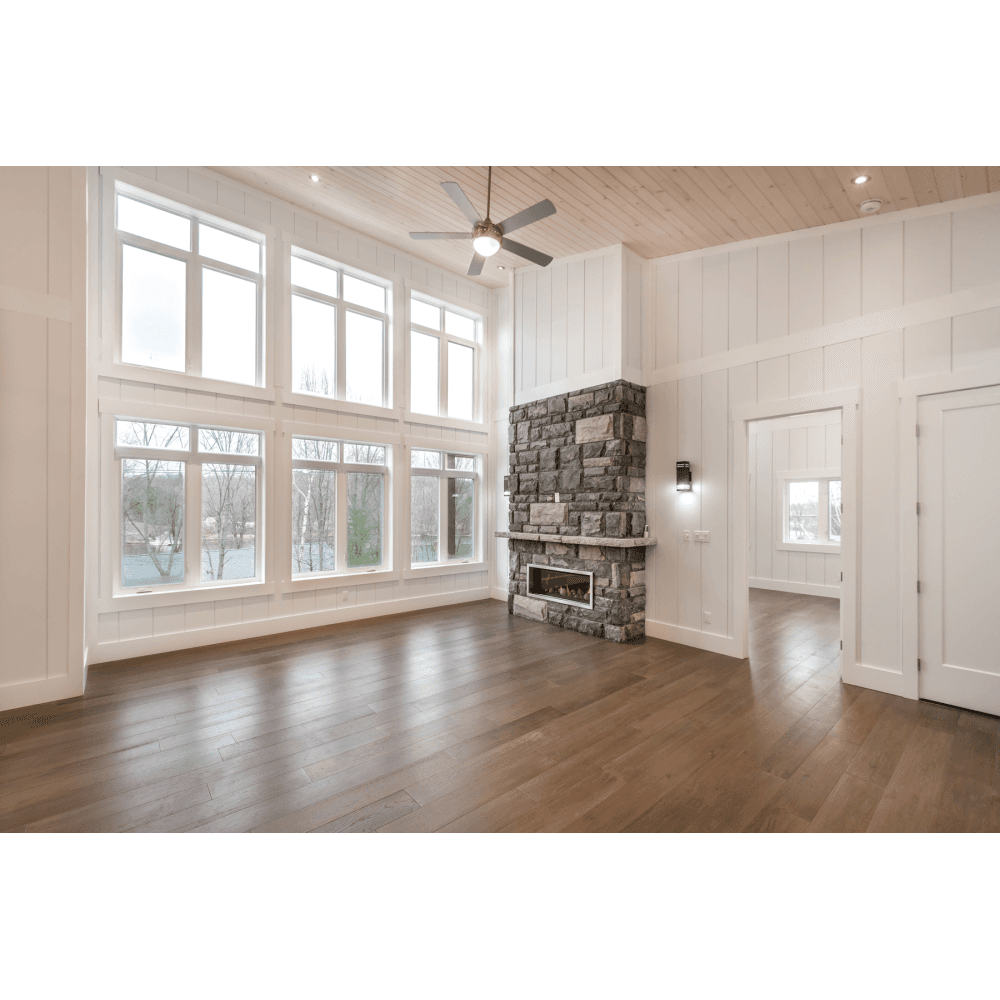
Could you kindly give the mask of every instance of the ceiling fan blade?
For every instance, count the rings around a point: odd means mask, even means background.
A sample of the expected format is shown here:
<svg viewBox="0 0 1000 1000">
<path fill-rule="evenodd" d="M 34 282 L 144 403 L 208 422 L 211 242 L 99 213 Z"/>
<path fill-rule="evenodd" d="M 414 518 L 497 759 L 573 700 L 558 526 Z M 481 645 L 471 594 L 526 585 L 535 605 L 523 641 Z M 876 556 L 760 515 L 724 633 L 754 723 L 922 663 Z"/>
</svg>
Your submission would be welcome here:
<svg viewBox="0 0 1000 1000">
<path fill-rule="evenodd" d="M 532 206 L 517 213 L 506 220 L 498 224 L 503 233 L 508 233 L 552 215 L 556 213 L 556 209 L 550 200 L 545 199 Z"/>
<path fill-rule="evenodd" d="M 410 238 L 421 240 L 438 239 L 472 239 L 472 233 L 468 232 L 445 232 L 441 233 L 429 232 L 410 232 Z"/>
<path fill-rule="evenodd" d="M 475 252 L 467 272 L 467 276 L 473 276 L 480 275 L 485 261 L 485 257 Z"/>
<path fill-rule="evenodd" d="M 517 242 L 504 237 L 500 240 L 502 248 L 520 256 L 542 267 L 547 266 L 554 258 Z"/>
<path fill-rule="evenodd" d="M 481 221 L 470 201 L 466 196 L 458 183 L 450 182 L 441 182 L 441 186 L 452 199 L 470 222 L 475 225 Z"/>
</svg>

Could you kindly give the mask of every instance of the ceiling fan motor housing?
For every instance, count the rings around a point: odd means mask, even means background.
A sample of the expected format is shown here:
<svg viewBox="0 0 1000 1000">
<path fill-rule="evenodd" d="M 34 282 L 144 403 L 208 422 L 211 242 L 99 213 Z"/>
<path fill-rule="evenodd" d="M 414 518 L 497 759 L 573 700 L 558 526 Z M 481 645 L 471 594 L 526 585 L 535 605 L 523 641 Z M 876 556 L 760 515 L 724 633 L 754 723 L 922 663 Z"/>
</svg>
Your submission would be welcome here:
<svg viewBox="0 0 1000 1000">
<path fill-rule="evenodd" d="M 477 252 L 491 255 L 499 250 L 503 236 L 502 232 L 498 226 L 487 220 L 476 225 L 473 231 L 473 243 Z M 495 241 L 495 245 L 487 241 Z M 482 244 L 477 241 L 484 240 Z M 479 250 L 482 245 L 483 250 Z"/>
</svg>

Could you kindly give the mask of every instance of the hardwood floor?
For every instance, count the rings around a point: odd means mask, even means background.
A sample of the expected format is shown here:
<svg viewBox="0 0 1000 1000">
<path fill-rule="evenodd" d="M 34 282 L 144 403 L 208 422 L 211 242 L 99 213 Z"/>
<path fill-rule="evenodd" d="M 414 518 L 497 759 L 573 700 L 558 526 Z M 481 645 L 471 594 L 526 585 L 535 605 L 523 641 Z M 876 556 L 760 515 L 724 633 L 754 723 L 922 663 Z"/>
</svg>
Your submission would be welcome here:
<svg viewBox="0 0 1000 1000">
<path fill-rule="evenodd" d="M 999 719 L 842 685 L 838 678 L 838 604 L 829 599 L 751 590 L 751 657 L 744 662 L 658 640 L 620 646 L 507 615 L 504 604 L 486 601 L 92 668 L 85 697 L 0 714 L 0 831 L 226 830 L 293 831 L 699 831 L 1000 830 Z"/>
</svg>

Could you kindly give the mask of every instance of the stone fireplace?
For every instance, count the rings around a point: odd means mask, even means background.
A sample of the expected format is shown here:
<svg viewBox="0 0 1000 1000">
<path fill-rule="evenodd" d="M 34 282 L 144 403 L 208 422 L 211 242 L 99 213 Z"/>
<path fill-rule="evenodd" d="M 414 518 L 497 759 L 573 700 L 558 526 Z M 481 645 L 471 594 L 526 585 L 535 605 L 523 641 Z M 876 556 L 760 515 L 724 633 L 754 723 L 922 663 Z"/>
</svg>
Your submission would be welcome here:
<svg viewBox="0 0 1000 1000">
<path fill-rule="evenodd" d="M 645 549 L 656 541 L 645 536 L 645 388 L 622 380 L 511 408 L 509 432 L 509 531 L 496 533 L 509 539 L 509 613 L 620 642 L 639 640 L 645 636 Z"/>
</svg>

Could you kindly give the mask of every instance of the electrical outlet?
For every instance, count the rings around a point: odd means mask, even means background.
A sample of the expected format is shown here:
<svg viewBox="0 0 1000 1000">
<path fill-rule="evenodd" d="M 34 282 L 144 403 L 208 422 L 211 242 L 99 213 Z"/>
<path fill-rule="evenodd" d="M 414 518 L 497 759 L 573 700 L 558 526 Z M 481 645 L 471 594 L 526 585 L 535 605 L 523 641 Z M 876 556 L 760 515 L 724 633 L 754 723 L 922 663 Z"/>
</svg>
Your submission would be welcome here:
<svg viewBox="0 0 1000 1000">
<path fill-rule="evenodd" d="M 703 611 L 703 624 L 707 625 L 711 625 L 712 621 L 712 613 L 708 611 Z"/>
<path fill-rule="evenodd" d="M 342 592 L 342 601 L 346 603 L 349 599 L 349 592 L 346 588 Z"/>
<path fill-rule="evenodd" d="M 708 542 L 710 539 L 710 531 L 694 531 L 694 540 L 697 542 Z"/>
</svg>

